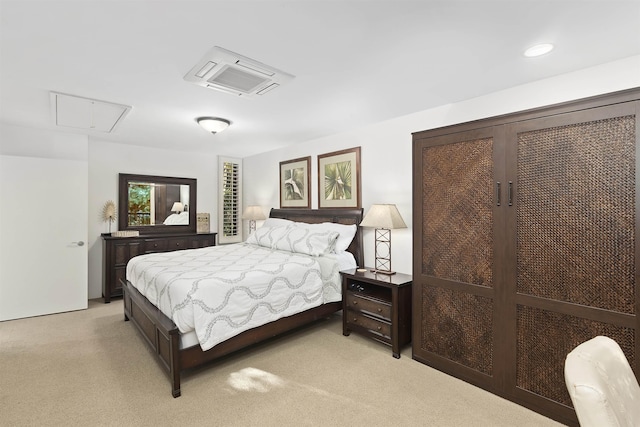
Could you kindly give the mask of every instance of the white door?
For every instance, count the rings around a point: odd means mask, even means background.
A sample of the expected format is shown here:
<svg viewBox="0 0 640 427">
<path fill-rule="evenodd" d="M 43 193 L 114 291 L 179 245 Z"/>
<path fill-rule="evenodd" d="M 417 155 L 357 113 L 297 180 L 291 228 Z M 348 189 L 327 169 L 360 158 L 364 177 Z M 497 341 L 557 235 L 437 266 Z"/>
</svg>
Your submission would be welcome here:
<svg viewBox="0 0 640 427">
<path fill-rule="evenodd" d="M 0 321 L 82 309 L 86 309 L 88 302 L 88 266 L 87 247 L 88 223 L 88 162 L 81 161 L 11 156 L 0 156 Z"/>
</svg>

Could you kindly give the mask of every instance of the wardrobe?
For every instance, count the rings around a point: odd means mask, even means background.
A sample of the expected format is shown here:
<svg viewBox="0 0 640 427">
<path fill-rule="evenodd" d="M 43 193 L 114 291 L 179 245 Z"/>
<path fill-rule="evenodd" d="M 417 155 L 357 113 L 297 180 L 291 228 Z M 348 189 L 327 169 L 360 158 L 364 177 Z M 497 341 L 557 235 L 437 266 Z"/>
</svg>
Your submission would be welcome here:
<svg viewBox="0 0 640 427">
<path fill-rule="evenodd" d="M 422 132 L 413 133 L 413 358 L 565 424 L 578 425 L 563 377 L 565 356 L 577 345 L 597 335 L 607 335 L 619 343 L 637 376 L 640 368 L 638 261 L 638 186 L 637 164 L 640 88 Z"/>
</svg>

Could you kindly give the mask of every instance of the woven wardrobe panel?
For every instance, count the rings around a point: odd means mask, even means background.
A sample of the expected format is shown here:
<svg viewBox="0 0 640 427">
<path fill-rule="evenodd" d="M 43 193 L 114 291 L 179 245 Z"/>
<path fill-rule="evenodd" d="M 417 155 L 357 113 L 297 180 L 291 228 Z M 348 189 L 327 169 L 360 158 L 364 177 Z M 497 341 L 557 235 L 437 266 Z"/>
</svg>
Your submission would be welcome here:
<svg viewBox="0 0 640 427">
<path fill-rule="evenodd" d="M 518 134 L 517 243 L 517 292 L 626 313 L 634 314 L 635 272 L 635 117 L 627 116 L 528 132 Z"/>
<path fill-rule="evenodd" d="M 632 367 L 635 363 L 635 337 L 633 328 L 627 328 L 530 307 L 517 306 L 517 362 L 516 383 L 517 387 L 524 389 L 568 406 L 572 406 L 571 400 L 566 388 L 564 377 L 564 362 L 568 353 L 579 344 L 599 335 L 605 335 L 616 341 L 622 349 Z"/>
<path fill-rule="evenodd" d="M 423 322 L 422 349 L 447 359 L 489 375 L 492 374 L 493 347 L 492 326 L 493 301 L 490 299 L 448 289 L 425 286 L 423 290 L 422 306 Z"/>
<path fill-rule="evenodd" d="M 493 217 L 492 212 L 493 190 L 493 166 L 492 153 L 493 139 L 487 138 L 424 148 L 422 153 L 423 169 L 423 230 L 422 243 L 423 249 L 422 270 L 424 274 L 461 282 L 493 287 Z"/>
</svg>

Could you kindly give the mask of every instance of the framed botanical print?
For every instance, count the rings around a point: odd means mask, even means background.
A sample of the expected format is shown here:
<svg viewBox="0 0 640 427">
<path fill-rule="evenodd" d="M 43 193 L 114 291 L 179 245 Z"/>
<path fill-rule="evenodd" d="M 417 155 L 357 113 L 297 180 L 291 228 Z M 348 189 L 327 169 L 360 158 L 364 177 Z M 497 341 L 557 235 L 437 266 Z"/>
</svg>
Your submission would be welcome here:
<svg viewBox="0 0 640 427">
<path fill-rule="evenodd" d="M 318 208 L 361 208 L 360 157 L 360 147 L 318 155 Z"/>
<path fill-rule="evenodd" d="M 310 208 L 310 165 L 311 157 L 305 157 L 296 159 L 280 162 L 280 208 Z"/>
</svg>

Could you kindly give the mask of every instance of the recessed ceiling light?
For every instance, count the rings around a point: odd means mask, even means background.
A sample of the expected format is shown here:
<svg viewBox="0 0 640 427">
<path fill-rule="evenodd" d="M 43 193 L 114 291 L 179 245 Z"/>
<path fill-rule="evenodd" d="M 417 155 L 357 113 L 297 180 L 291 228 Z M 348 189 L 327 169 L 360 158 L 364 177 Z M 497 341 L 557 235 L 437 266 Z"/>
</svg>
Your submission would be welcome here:
<svg viewBox="0 0 640 427">
<path fill-rule="evenodd" d="M 201 117 L 196 120 L 203 128 L 212 133 L 217 133 L 221 132 L 227 128 L 231 123 L 230 121 L 222 118 L 214 117 Z"/>
<path fill-rule="evenodd" d="M 543 55 L 550 52 L 555 47 L 551 44 L 545 43 L 546 44 L 541 44 L 535 45 L 527 49 L 523 54 L 527 57 L 535 57 Z"/>
</svg>

